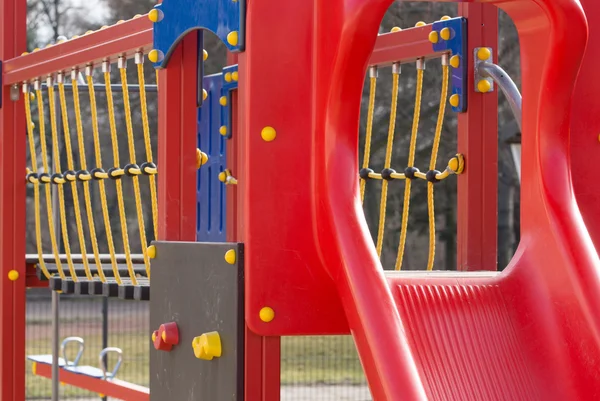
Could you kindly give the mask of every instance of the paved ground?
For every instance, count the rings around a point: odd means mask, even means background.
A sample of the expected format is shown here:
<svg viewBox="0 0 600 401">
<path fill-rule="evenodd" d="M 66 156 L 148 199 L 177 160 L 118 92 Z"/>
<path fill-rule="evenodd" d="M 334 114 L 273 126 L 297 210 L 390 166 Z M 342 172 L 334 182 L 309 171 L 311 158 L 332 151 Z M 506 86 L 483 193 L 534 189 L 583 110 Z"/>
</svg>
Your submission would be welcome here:
<svg viewBox="0 0 600 401">
<path fill-rule="evenodd" d="M 371 401 L 372 399 L 367 386 L 353 386 L 339 385 L 337 386 L 288 386 L 282 387 L 281 396 L 281 401 Z M 97 401 L 99 398 L 82 398 L 74 399 L 70 398 L 63 401 Z M 36 399 L 35 401 L 51 401 L 47 400 Z"/>
</svg>

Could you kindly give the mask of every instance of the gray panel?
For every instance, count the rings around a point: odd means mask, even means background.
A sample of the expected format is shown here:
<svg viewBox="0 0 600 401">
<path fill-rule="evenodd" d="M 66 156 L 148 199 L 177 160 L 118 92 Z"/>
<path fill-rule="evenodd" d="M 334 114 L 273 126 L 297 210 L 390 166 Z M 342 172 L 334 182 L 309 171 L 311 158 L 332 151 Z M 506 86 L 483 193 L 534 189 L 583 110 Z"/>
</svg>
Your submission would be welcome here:
<svg viewBox="0 0 600 401">
<path fill-rule="evenodd" d="M 243 355 L 244 333 L 243 278 L 243 245 L 233 243 L 207 243 L 155 242 L 157 256 L 152 261 L 152 296 L 150 302 L 150 335 L 164 323 L 176 322 L 179 329 L 179 344 L 169 352 L 155 350 L 150 340 L 150 401 L 243 401 Z M 193 338 L 216 330 L 220 335 L 222 347 L 222 356 L 209 361 L 198 359 L 194 356 L 192 345 Z M 236 251 L 236 263 L 232 265 L 224 260 L 225 252 L 232 249 Z"/>
</svg>

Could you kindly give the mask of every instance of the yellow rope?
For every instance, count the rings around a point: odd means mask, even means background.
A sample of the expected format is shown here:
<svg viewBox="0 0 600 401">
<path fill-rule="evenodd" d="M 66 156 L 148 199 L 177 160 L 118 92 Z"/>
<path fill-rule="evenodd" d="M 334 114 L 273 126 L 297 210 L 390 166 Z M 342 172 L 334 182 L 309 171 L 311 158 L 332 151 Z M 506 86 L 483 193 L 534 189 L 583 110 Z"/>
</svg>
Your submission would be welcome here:
<svg viewBox="0 0 600 401">
<path fill-rule="evenodd" d="M 145 85 L 145 79 L 143 65 L 144 64 L 140 63 L 137 65 L 138 73 L 138 81 L 140 89 L 140 98 L 145 145 L 147 161 L 149 162 L 153 162 L 149 124 L 148 117 L 147 103 Z M 154 234 L 154 238 L 158 239 L 158 212 L 157 199 L 156 180 L 154 175 L 148 175 L 151 194 L 152 216 Z"/>
<path fill-rule="evenodd" d="M 87 258 L 87 251 L 86 247 L 80 208 L 78 189 L 76 181 L 71 181 L 71 188 L 73 196 L 76 224 L 83 264 L 86 276 L 88 280 L 92 280 L 92 276 Z M 59 82 L 58 84 L 61 110 L 62 114 L 63 127 L 65 140 L 65 145 L 67 156 L 67 162 L 68 170 L 74 171 L 74 165 L 72 153 L 72 148 L 70 135 L 70 131 L 64 86 L 64 82 Z"/>
<path fill-rule="evenodd" d="M 50 238 L 51 240 L 52 248 L 59 275 L 61 279 L 66 279 L 61 263 L 54 229 L 53 211 L 52 206 L 51 186 L 46 183 L 45 187 L 47 211 Z M 43 169 L 45 174 L 49 174 L 49 167 L 48 163 L 45 133 L 44 108 L 43 104 L 42 91 L 37 88 L 36 93 L 38 108 L 39 121 L 40 141 Z"/>
<path fill-rule="evenodd" d="M 41 229 L 40 207 L 39 190 L 39 181 L 34 183 L 34 206 L 35 220 L 36 242 L 38 254 L 39 265 L 44 275 L 47 279 L 50 279 L 50 275 L 47 269 L 43 256 Z M 37 172 L 37 161 L 33 130 L 33 124 L 31 115 L 30 94 L 31 93 L 27 92 L 24 99 L 26 115 L 26 119 L 32 166 L 33 172 Z"/>
<path fill-rule="evenodd" d="M 115 182 L 117 194 L 118 206 L 123 244 L 129 276 L 133 284 L 137 286 L 137 281 L 133 267 L 131 256 L 127 223 L 122 184 L 121 179 L 116 179 Z M 119 156 L 118 140 L 116 127 L 116 123 L 114 109 L 114 103 L 111 84 L 110 73 L 105 71 L 104 76 L 108 108 L 111 137 L 111 141 L 113 153 L 113 162 L 115 168 L 119 168 L 120 161 Z"/>
<path fill-rule="evenodd" d="M 448 85 L 449 69 L 449 65 L 443 65 L 442 68 L 443 73 L 439 112 L 436 127 L 429 170 L 435 170 L 441 137 L 447 100 Z M 434 185 L 432 182 L 428 182 L 427 194 L 428 200 L 429 237 L 429 250 L 427 270 L 432 271 L 434 266 L 436 240 L 435 225 L 434 190 Z"/>
<path fill-rule="evenodd" d="M 417 69 L 417 80 L 415 105 L 412 129 L 409 152 L 408 166 L 413 167 L 415 158 L 417 137 L 421 106 L 423 82 L 423 69 Z M 395 267 L 396 270 L 400 270 L 402 265 L 407 234 L 409 209 L 410 203 L 411 181 L 410 179 L 405 179 L 405 188 L 403 210 L 402 219 L 400 240 Z"/>
<path fill-rule="evenodd" d="M 91 197 L 89 185 L 89 181 L 83 181 L 84 197 L 86 208 L 86 212 L 90 233 L 90 237 L 98 274 L 102 282 L 106 281 L 99 255 L 99 249 L 95 227 L 94 214 L 93 216 Z M 87 165 L 83 129 L 81 115 L 80 99 L 77 80 L 76 78 L 72 80 L 73 95 L 75 108 L 76 127 L 77 131 L 78 145 L 80 157 L 80 161 L 82 170 L 87 170 Z M 112 239 L 108 241 L 109 249 L 112 245 Z M 110 227 L 106 227 L 108 237 L 110 232 Z M 113 259 L 113 266 L 117 264 Z"/>
<path fill-rule="evenodd" d="M 370 83 L 369 98 L 367 119 L 366 134 L 364 154 L 363 163 L 363 168 L 369 168 L 373 123 L 374 109 L 376 90 L 377 77 L 370 77 Z M 364 198 L 366 183 L 366 179 L 361 179 L 360 183 L 360 187 L 361 201 L 364 202 Z"/>
<path fill-rule="evenodd" d="M 109 244 L 109 251 L 111 258 L 113 273 L 116 281 L 119 285 L 122 283 L 117 264 L 115 255 L 115 251 L 109 214 L 108 209 L 105 185 L 103 180 L 98 180 L 99 185 L 103 217 L 106 229 L 107 236 Z M 93 79 L 91 75 L 87 75 L 87 80 L 90 102 L 94 146 L 96 163 L 96 164 L 99 169 L 102 165 L 102 161 L 101 148 L 99 138 L 97 108 Z M 133 277 L 131 282 L 135 281 L 135 275 L 133 272 L 133 268 L 129 256 L 128 267 L 130 273 Z"/>
<path fill-rule="evenodd" d="M 393 72 L 393 78 L 392 93 L 390 117 L 384 168 L 390 168 L 391 164 L 393 145 L 398 99 L 399 72 Z M 380 210 L 378 231 L 377 244 L 377 252 L 380 257 L 381 255 L 385 230 L 385 222 L 387 202 L 388 180 L 382 180 L 382 187 L 380 205 Z"/>
<path fill-rule="evenodd" d="M 77 282 L 78 280 L 73 263 L 71 254 L 69 237 L 64 198 L 64 183 L 57 183 L 59 203 L 59 211 L 61 223 L 61 229 L 67 262 L 73 282 Z M 54 162 L 56 173 L 60 174 L 61 172 L 59 147 L 58 144 L 58 133 L 56 119 L 55 94 L 53 85 L 48 85 L 48 95 L 50 114 L 52 140 L 53 146 Z"/>
<path fill-rule="evenodd" d="M 135 149 L 132 124 L 132 120 L 128 88 L 127 81 L 126 68 L 120 68 L 120 73 L 122 85 L 125 114 L 129 148 L 130 163 L 135 164 L 136 162 Z M 146 248 L 147 246 L 146 240 L 144 218 L 142 209 L 140 189 L 139 186 L 139 179 L 137 175 L 132 176 L 137 214 L 141 245 L 145 267 L 148 278 L 150 278 L 150 266 Z"/>
</svg>

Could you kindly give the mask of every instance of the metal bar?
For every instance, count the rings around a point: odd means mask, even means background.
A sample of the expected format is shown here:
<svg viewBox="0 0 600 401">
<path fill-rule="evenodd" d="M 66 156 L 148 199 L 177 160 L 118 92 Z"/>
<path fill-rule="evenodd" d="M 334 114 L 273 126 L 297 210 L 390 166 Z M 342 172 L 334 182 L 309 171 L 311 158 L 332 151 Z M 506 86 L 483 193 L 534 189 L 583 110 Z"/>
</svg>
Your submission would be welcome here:
<svg viewBox="0 0 600 401">
<path fill-rule="evenodd" d="M 39 262 L 39 258 L 37 254 L 26 254 L 26 263 L 31 264 Z M 131 254 L 132 261 L 135 263 L 143 263 L 143 254 Z M 71 258 L 74 263 L 83 263 L 83 258 L 81 254 L 71 254 Z M 99 256 L 101 263 L 107 263 L 111 262 L 111 256 L 108 254 L 99 254 Z M 53 254 L 43 254 L 43 260 L 49 263 L 55 263 L 55 258 Z M 123 263 L 126 259 L 124 254 L 116 254 L 115 257 L 118 263 Z M 62 263 L 63 262 L 67 261 L 65 253 L 58 256 Z M 95 260 L 94 255 L 86 255 L 88 261 L 94 262 Z"/>
<path fill-rule="evenodd" d="M 108 349 L 108 297 L 102 297 L 102 349 Z M 103 357 L 103 362 L 104 366 L 108 366 L 108 356 L 106 353 Z M 107 401 L 107 397 L 103 395 L 102 400 Z"/>
<path fill-rule="evenodd" d="M 56 291 L 52 291 L 52 373 L 51 377 L 52 385 L 52 401 L 59 401 L 59 382 L 60 384 L 59 375 L 59 335 L 60 337 L 59 328 L 59 319 L 60 315 L 59 312 L 60 294 Z"/>
<path fill-rule="evenodd" d="M 520 130 L 522 130 L 522 97 L 518 88 L 507 72 L 499 66 L 492 63 L 482 62 L 477 64 L 478 74 L 484 77 L 488 77 L 492 79 L 502 91 L 506 97 Z"/>
<path fill-rule="evenodd" d="M 447 52 L 435 52 L 429 38 L 429 34 L 432 29 L 431 24 L 420 27 L 417 27 L 391 33 L 382 34 L 378 36 L 373 52 L 369 61 L 369 65 L 385 66 L 390 65 L 396 62 L 405 63 L 413 62 L 422 58 L 429 59 L 438 57 Z"/>
<path fill-rule="evenodd" d="M 137 18 L 115 25 L 100 30 L 38 51 L 27 55 L 6 60 L 3 65 L 4 75 L 4 86 L 46 76 L 59 71 L 65 71 L 75 68 L 83 69 L 87 65 L 92 64 L 97 65 L 108 58 L 111 62 L 115 62 L 119 56 L 133 57 L 136 53 L 141 51 L 145 53 L 152 49 L 153 35 L 152 24 L 145 15 Z"/>
<path fill-rule="evenodd" d="M 489 178 L 497 176 L 498 141 L 497 137 L 498 111 L 498 96 L 494 93 L 484 93 L 476 92 L 474 79 L 470 78 L 468 84 L 469 99 L 467 112 L 458 115 L 458 152 L 468 155 L 468 165 L 463 174 L 458 177 L 457 226 L 457 270 L 468 271 L 497 270 L 497 180 Z M 460 3 L 458 13 L 469 20 L 468 38 L 468 54 L 473 54 L 475 47 L 488 47 L 497 50 L 498 38 L 498 11 L 496 7 L 488 4 Z M 474 77 L 475 63 L 469 63 L 468 77 Z"/>
<path fill-rule="evenodd" d="M 159 91 L 157 85 L 151 84 L 146 84 L 145 87 L 147 93 L 155 93 Z M 105 85 L 101 84 L 94 84 L 94 91 L 102 92 L 106 90 Z M 122 92 L 122 85 L 118 84 L 112 84 L 111 87 L 112 92 Z M 129 92 L 140 92 L 140 85 L 128 85 Z M 80 92 L 89 92 L 89 88 L 86 83 L 85 86 L 79 86 L 78 88 Z M 73 86 L 70 84 L 65 84 L 64 88 L 67 93 L 73 90 Z M 46 85 L 42 85 L 43 89 L 47 89 Z"/>
<path fill-rule="evenodd" d="M 1 96 L 4 100 L 0 113 L 0 169 L 2 173 L 0 181 L 0 202 L 2 209 L 0 220 L 0 290 L 0 400 L 25 400 L 25 344 L 26 300 L 25 279 L 26 275 L 24 262 L 26 229 L 26 184 L 22 177 L 26 162 L 26 141 L 24 135 L 26 131 L 24 108 L 22 101 L 13 102 L 8 100 L 15 94 L 4 78 Z M 16 56 L 26 48 L 26 26 L 27 2 L 20 0 L 1 0 L 0 5 L 0 60 L 5 61 Z M 7 276 L 11 270 L 18 271 L 20 278 L 15 281 L 8 280 Z"/>
</svg>

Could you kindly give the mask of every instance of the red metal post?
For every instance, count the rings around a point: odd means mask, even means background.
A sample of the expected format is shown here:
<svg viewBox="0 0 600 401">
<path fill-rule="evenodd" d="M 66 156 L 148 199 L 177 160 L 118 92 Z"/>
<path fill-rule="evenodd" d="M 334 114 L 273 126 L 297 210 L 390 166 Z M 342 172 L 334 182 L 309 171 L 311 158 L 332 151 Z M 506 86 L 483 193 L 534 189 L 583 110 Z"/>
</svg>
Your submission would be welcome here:
<svg viewBox="0 0 600 401">
<path fill-rule="evenodd" d="M 196 160 L 197 111 L 196 104 L 197 72 L 197 34 L 186 35 L 174 52 L 168 68 L 159 72 L 159 125 L 158 140 L 159 176 L 158 203 L 160 220 L 159 240 L 182 241 L 196 241 L 196 179 L 197 175 Z"/>
<path fill-rule="evenodd" d="M 13 102 L 10 97 L 11 87 L 5 84 L 2 88 L 2 107 L 0 111 L 0 211 L 0 287 L 0 401 L 23 401 L 25 397 L 25 286 L 26 279 L 25 262 L 25 203 L 26 196 L 25 185 L 26 151 L 24 106 L 21 101 Z M 21 0 L 2 0 L 0 4 L 0 60 L 10 59 L 26 49 L 26 2 Z M 12 270 L 16 270 L 21 277 L 15 281 L 10 281 L 7 274 Z"/>
<path fill-rule="evenodd" d="M 497 151 L 498 99 L 497 92 L 484 94 L 475 92 L 474 85 L 474 63 L 469 61 L 468 82 L 468 111 L 458 117 L 458 151 L 466 156 L 466 165 L 464 173 L 458 177 L 458 195 L 457 228 L 458 234 L 457 265 L 458 270 L 468 271 L 497 270 Z M 494 49 L 494 58 L 496 59 L 498 40 L 498 9 L 493 5 L 469 3 L 460 3 L 458 13 L 468 19 L 468 60 L 473 61 L 473 49 L 479 47 L 490 47 Z"/>
</svg>

